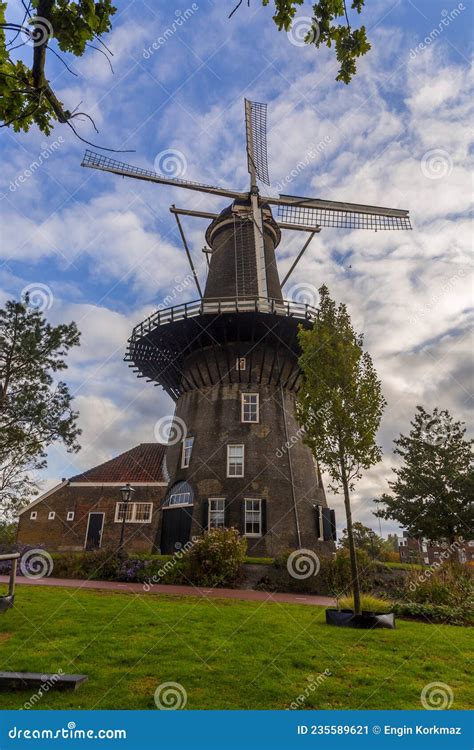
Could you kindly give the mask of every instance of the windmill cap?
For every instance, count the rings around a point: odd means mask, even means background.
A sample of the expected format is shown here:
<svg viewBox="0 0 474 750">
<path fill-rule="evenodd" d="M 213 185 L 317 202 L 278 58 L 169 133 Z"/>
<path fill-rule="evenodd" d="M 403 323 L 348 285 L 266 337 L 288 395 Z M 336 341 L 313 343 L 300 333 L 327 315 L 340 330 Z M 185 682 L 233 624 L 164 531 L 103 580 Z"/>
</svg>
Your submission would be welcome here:
<svg viewBox="0 0 474 750">
<path fill-rule="evenodd" d="M 218 232 L 232 224 L 237 219 L 251 221 L 251 208 L 250 199 L 246 200 L 238 199 L 228 206 L 212 221 L 207 230 L 205 235 L 207 244 L 212 248 L 213 241 Z M 274 247 L 277 247 L 281 239 L 281 231 L 274 219 L 269 204 L 262 204 L 262 213 L 264 225 L 264 232 L 272 236 Z"/>
</svg>

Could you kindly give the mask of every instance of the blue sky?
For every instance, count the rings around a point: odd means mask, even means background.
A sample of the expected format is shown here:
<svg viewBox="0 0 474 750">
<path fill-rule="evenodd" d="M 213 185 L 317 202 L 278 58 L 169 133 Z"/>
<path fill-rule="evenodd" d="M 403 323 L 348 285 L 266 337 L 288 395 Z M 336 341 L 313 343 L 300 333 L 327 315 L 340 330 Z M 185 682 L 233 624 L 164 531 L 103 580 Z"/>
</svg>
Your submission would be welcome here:
<svg viewBox="0 0 474 750">
<path fill-rule="evenodd" d="M 360 482 L 355 498 L 356 517 L 373 524 L 371 498 L 384 490 L 393 464 L 392 439 L 407 427 L 416 405 L 448 407 L 457 418 L 468 419 L 472 371 L 468 332 L 472 308 L 469 223 L 472 99 L 469 65 L 472 49 L 472 2 L 368 0 L 364 16 L 372 48 L 349 87 L 336 82 L 337 64 L 332 50 L 299 46 L 297 36 L 276 31 L 270 11 L 255 0 L 227 20 L 234 2 L 185 1 L 178 6 L 170 2 L 116 2 L 119 9 L 106 42 L 113 52 L 113 75 L 103 55 L 91 50 L 80 60 L 66 58 L 76 77 L 50 55 L 47 75 L 68 109 L 77 107 L 93 116 L 100 133 L 96 135 L 87 121 L 75 122 L 82 136 L 104 146 L 135 151 L 115 158 L 149 168 L 169 164 L 178 176 L 244 190 L 247 185 L 243 111 L 243 97 L 268 102 L 268 151 L 273 194 L 286 179 L 284 192 L 410 208 L 414 226 L 413 233 L 354 232 L 326 229 L 315 239 L 285 290 L 286 297 L 317 303 L 317 287 L 325 281 L 336 299 L 347 302 L 356 327 L 363 332 L 382 379 L 388 404 L 380 434 L 385 459 Z M 125 179 L 79 167 L 85 146 L 65 126 L 57 126 L 48 139 L 33 129 L 26 135 L 3 130 L 2 246 L 0 264 L 0 301 L 19 295 L 26 286 L 36 290 L 52 322 L 75 319 L 83 333 L 81 348 L 73 354 L 66 376 L 81 414 L 83 451 L 72 457 L 56 446 L 50 450 L 48 468 L 41 477 L 45 487 L 137 444 L 153 440 L 156 420 L 174 410 L 171 402 L 160 390 L 135 378 L 122 360 L 130 328 L 157 307 L 172 289 L 180 289 L 189 269 L 168 206 L 220 210 L 227 200 Z M 202 281 L 205 277 L 203 254 L 205 221 L 186 219 L 185 228 Z M 286 232 L 277 253 L 283 275 L 302 242 L 302 235 Z M 196 298 L 196 290 L 189 284 L 176 293 L 178 302 Z M 297 13 L 303 27 L 312 5 L 306 2 Z"/>
</svg>

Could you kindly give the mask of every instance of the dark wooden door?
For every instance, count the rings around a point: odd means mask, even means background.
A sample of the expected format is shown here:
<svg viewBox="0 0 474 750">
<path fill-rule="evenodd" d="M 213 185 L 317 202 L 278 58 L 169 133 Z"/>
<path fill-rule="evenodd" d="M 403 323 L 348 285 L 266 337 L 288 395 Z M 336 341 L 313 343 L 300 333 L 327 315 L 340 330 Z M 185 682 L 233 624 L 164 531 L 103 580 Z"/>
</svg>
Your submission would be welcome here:
<svg viewBox="0 0 474 750">
<path fill-rule="evenodd" d="M 101 545 L 102 532 L 104 521 L 104 514 L 93 512 L 89 514 L 85 546 L 86 550 L 98 549 Z"/>
<path fill-rule="evenodd" d="M 162 554 L 173 554 L 188 542 L 190 536 L 193 506 L 186 507 L 163 509 L 163 514 L 161 544 L 161 548 Z"/>
</svg>

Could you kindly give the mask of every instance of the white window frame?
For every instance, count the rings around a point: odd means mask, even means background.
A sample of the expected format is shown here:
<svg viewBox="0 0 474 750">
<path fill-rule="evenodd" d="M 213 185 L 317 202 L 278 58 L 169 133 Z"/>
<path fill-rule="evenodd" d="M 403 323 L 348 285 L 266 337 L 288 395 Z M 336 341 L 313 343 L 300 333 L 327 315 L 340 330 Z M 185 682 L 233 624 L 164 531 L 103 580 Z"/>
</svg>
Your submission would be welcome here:
<svg viewBox="0 0 474 750">
<path fill-rule="evenodd" d="M 67 514 L 67 521 L 73 521 L 75 516 L 75 512 L 73 511 L 68 511 Z"/>
<path fill-rule="evenodd" d="M 188 436 L 183 439 L 182 444 L 181 468 L 188 468 L 190 464 L 193 446 L 194 440 L 194 436 Z M 186 443 L 191 441 L 190 446 L 187 446 Z"/>
<path fill-rule="evenodd" d="M 225 497 L 214 497 L 208 499 L 208 530 L 215 528 L 225 528 Z M 211 521 L 213 517 L 213 514 L 217 514 L 222 515 L 223 522 L 222 525 L 212 524 Z M 222 509 L 212 507 L 213 503 L 222 503 Z"/>
<path fill-rule="evenodd" d="M 237 357 L 236 359 L 236 363 L 235 368 L 237 371 L 245 371 L 246 369 L 246 357 Z"/>
<path fill-rule="evenodd" d="M 244 498 L 244 536 L 251 538 L 258 538 L 262 537 L 262 526 L 263 522 L 262 513 L 262 507 L 263 507 L 261 498 Z M 257 533 L 247 533 L 247 514 L 256 513 L 257 511 L 259 514 L 259 518 L 258 522 L 260 531 Z M 249 502 L 255 503 L 256 501 L 259 505 L 259 511 L 251 510 L 247 510 L 247 503 L 251 503 Z"/>
<path fill-rule="evenodd" d="M 48 516 L 48 520 L 54 520 L 56 515 L 55 511 L 49 511 Z"/>
<path fill-rule="evenodd" d="M 166 504 L 163 505 L 163 509 L 165 510 L 169 508 L 184 507 L 193 507 L 193 500 L 191 497 L 191 492 L 188 491 L 186 492 L 173 493 L 166 501 Z M 191 499 L 188 501 L 170 503 L 169 500 L 173 497 L 177 497 L 175 496 L 182 497 L 188 496 Z"/>
<path fill-rule="evenodd" d="M 126 504 L 121 501 L 116 503 L 114 523 L 123 523 L 123 518 L 120 517 L 121 506 L 127 505 L 127 510 L 125 523 L 130 523 L 147 524 L 152 522 L 153 508 L 153 503 L 141 502 L 134 502 Z M 146 520 L 136 519 L 138 506 L 148 506 L 149 510 L 148 518 Z"/>
<path fill-rule="evenodd" d="M 31 511 L 30 514 L 30 520 L 37 520 L 37 511 Z"/>
<path fill-rule="evenodd" d="M 227 444 L 227 478 L 243 478 L 245 474 L 245 448 L 244 444 Z M 231 465 L 230 456 L 230 449 L 237 447 L 242 448 L 242 463 L 241 465 L 242 473 L 236 474 L 234 473 L 230 474 L 230 463 Z"/>
<path fill-rule="evenodd" d="M 241 423 L 259 423 L 259 393 L 249 392 L 241 392 Z M 256 397 L 256 419 L 245 419 L 245 401 L 246 397 Z"/>
</svg>

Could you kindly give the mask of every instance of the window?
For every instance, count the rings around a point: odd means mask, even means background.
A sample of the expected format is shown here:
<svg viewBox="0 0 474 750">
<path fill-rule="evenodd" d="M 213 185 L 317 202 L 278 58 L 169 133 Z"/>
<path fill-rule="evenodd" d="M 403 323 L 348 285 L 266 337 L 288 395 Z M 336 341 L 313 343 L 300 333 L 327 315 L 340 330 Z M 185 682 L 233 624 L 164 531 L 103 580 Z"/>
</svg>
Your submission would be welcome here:
<svg viewBox="0 0 474 750">
<path fill-rule="evenodd" d="M 121 502 L 116 504 L 115 522 L 123 522 L 125 512 L 126 512 L 125 519 L 125 523 L 150 523 L 152 519 L 152 513 L 153 503 L 143 503 L 135 502 L 126 504 Z"/>
<path fill-rule="evenodd" d="M 75 514 L 74 511 L 68 511 L 67 514 L 67 521 L 73 521 L 74 519 Z"/>
<path fill-rule="evenodd" d="M 245 371 L 246 369 L 246 358 L 244 357 L 238 357 L 237 359 L 236 357 L 236 362 L 235 369 L 239 371 Z"/>
<path fill-rule="evenodd" d="M 238 444 L 240 445 L 227 445 L 227 477 L 244 477 L 244 445 Z"/>
<path fill-rule="evenodd" d="M 245 499 L 245 535 L 255 537 L 262 535 L 262 514 L 261 499 Z"/>
<path fill-rule="evenodd" d="M 30 516 L 30 520 L 36 520 L 37 518 L 37 511 L 31 511 Z"/>
<path fill-rule="evenodd" d="M 193 490 L 191 485 L 185 481 L 178 481 L 168 491 L 162 507 L 166 508 L 178 506 L 193 506 Z"/>
<path fill-rule="evenodd" d="M 56 513 L 54 511 L 50 511 L 48 514 L 48 520 L 54 520 Z"/>
<path fill-rule="evenodd" d="M 259 422 L 259 394 L 249 393 L 241 393 L 241 421 L 245 423 Z"/>
<path fill-rule="evenodd" d="M 210 498 L 209 501 L 209 518 L 208 525 L 209 529 L 212 528 L 225 528 L 225 498 Z"/>
<path fill-rule="evenodd" d="M 192 450 L 194 439 L 194 437 L 187 437 L 183 440 L 182 447 L 182 456 L 181 467 L 185 468 L 189 467 L 191 458 Z"/>
<path fill-rule="evenodd" d="M 188 492 L 178 492 L 178 493 L 171 494 L 166 503 L 167 506 L 186 505 L 192 505 L 191 498 L 191 494 Z"/>
</svg>

